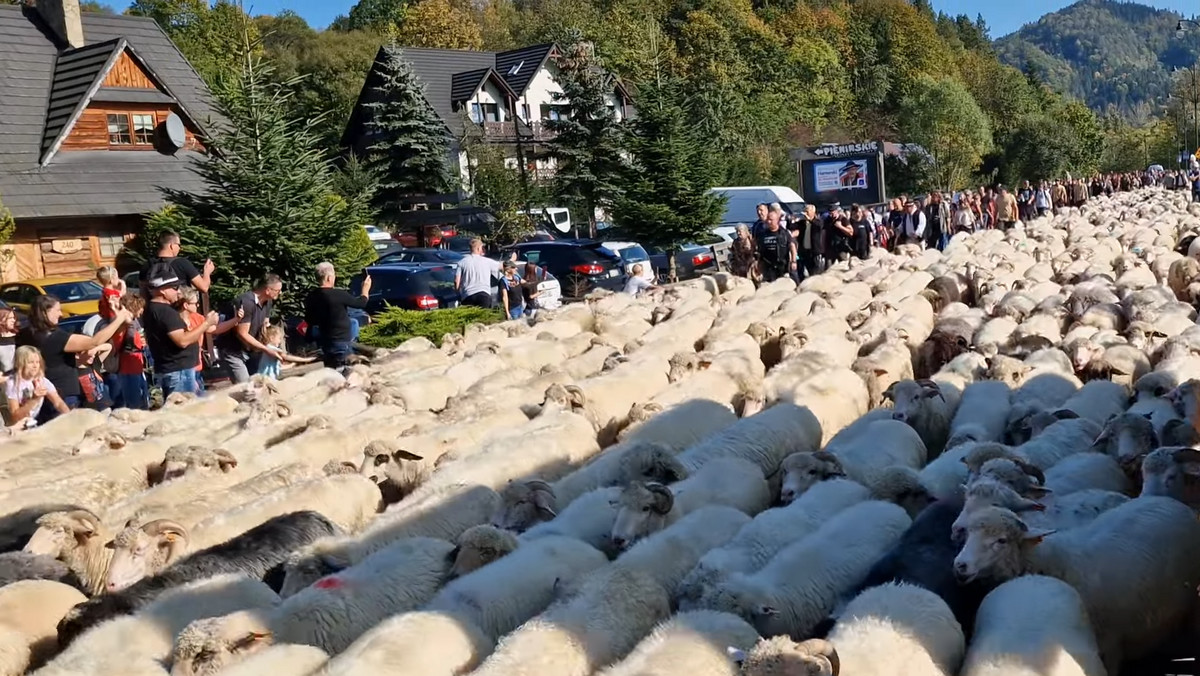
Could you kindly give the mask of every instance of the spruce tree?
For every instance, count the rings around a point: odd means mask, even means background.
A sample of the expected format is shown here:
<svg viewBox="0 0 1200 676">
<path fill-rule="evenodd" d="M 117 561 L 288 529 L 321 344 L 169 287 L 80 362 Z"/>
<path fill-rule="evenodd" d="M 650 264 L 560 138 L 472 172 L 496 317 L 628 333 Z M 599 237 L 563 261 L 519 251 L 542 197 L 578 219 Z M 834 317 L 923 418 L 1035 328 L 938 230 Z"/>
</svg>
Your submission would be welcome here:
<svg viewBox="0 0 1200 676">
<path fill-rule="evenodd" d="M 556 160 L 554 191 L 559 196 L 577 203 L 586 213 L 589 226 L 589 236 L 595 237 L 596 227 L 595 211 L 597 207 L 609 208 L 621 192 L 617 177 L 624 167 L 621 126 L 607 105 L 607 97 L 616 90 L 615 76 L 605 71 L 590 42 L 583 41 L 578 31 L 572 31 L 572 41 L 566 46 L 557 62 L 562 93 L 555 93 L 555 99 L 567 107 L 565 118 L 547 121 L 547 128 L 556 135 L 548 145 L 548 155 Z"/>
<path fill-rule="evenodd" d="M 286 282 L 281 304 L 285 312 L 299 309 L 305 287 L 314 284 L 315 266 L 323 260 L 344 262 L 356 258 L 347 250 L 357 247 L 368 213 L 350 204 L 335 191 L 334 171 L 318 143 L 316 129 L 321 120 L 294 118 L 289 104 L 295 82 L 275 82 L 271 69 L 250 55 L 237 77 L 223 78 L 214 90 L 219 118 L 206 141 L 210 150 L 194 167 L 207 189 L 198 193 L 164 190 L 168 206 L 148 220 L 141 253 L 153 248 L 158 234 L 169 228 L 179 232 L 185 252 L 194 260 L 212 259 L 218 265 L 211 293 L 214 301 L 225 301 L 244 291 L 265 273 L 278 273 Z M 360 271 L 352 268 L 337 271 L 346 278 Z"/>
<path fill-rule="evenodd" d="M 452 184 L 446 162 L 449 156 L 449 140 L 446 126 L 424 97 L 422 85 L 403 56 L 401 49 L 393 44 L 384 48 L 382 67 L 377 72 L 382 78 L 372 89 L 373 95 L 365 106 L 368 111 L 365 127 L 366 137 L 376 139 L 367 149 L 367 165 L 376 172 L 380 183 L 374 204 L 382 220 L 389 223 L 398 223 L 402 209 L 401 198 L 422 195 L 448 193 Z"/>
<path fill-rule="evenodd" d="M 621 195 L 616 199 L 613 210 L 614 222 L 626 234 L 641 243 L 668 251 L 669 278 L 676 279 L 674 252 L 683 245 L 694 242 L 708 234 L 720 223 L 725 208 L 725 198 L 707 192 L 719 179 L 720 165 L 713 146 L 692 121 L 683 87 L 678 82 L 667 81 L 646 85 L 638 90 L 638 116 L 629 124 L 628 145 L 632 158 L 631 166 L 620 174 Z"/>
</svg>

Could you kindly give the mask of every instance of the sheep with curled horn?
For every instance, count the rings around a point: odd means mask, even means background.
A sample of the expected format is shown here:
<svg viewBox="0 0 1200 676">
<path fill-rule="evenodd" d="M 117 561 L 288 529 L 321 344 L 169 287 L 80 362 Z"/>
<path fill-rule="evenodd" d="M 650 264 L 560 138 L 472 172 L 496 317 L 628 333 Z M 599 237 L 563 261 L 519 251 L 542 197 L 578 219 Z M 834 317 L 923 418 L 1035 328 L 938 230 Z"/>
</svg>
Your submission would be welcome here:
<svg viewBox="0 0 1200 676">
<path fill-rule="evenodd" d="M 106 546 L 112 553 L 105 585 L 106 591 L 111 593 L 125 588 L 143 578 L 156 574 L 186 554 L 188 547 L 188 530 L 177 522 L 166 519 L 157 519 L 141 525 L 131 519 L 123 530 L 116 534 Z"/>
</svg>

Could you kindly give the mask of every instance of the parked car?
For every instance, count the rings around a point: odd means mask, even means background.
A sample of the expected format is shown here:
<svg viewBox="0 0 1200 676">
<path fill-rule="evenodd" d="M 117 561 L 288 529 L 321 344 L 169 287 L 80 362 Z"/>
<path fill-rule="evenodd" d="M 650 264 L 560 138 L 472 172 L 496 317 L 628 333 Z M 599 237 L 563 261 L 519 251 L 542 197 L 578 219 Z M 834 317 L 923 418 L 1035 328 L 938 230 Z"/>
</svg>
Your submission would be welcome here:
<svg viewBox="0 0 1200 676">
<path fill-rule="evenodd" d="M 720 236 L 714 235 L 701 243 L 692 243 L 684 245 L 675 255 L 676 275 L 678 280 L 692 279 L 705 272 L 716 272 L 718 268 L 716 255 L 713 248 L 713 244 L 724 244 L 727 252 L 728 246 Z M 655 273 L 660 281 L 666 281 L 669 276 L 669 266 L 667 254 L 664 250 L 650 247 L 649 251 Z"/>
<path fill-rule="evenodd" d="M 455 265 L 463 258 L 464 254 L 446 249 L 436 248 L 414 248 L 412 249 L 402 249 L 381 256 L 373 265 L 384 265 L 398 263 L 436 263 L 450 265 Z"/>
<path fill-rule="evenodd" d="M 465 254 L 470 253 L 470 243 L 473 237 L 464 235 L 458 235 L 442 239 L 442 247 L 450 251 Z"/>
<path fill-rule="evenodd" d="M 373 225 L 366 225 L 364 227 L 373 245 L 378 252 L 384 249 L 394 240 L 391 234 Z"/>
<path fill-rule="evenodd" d="M 708 194 L 718 194 L 727 198 L 726 211 L 721 223 L 733 225 L 740 223 L 752 224 L 757 218 L 757 204 L 779 203 L 786 214 L 802 214 L 806 205 L 803 198 L 792 189 L 785 186 L 743 186 L 741 187 L 716 187 L 709 190 Z"/>
<path fill-rule="evenodd" d="M 537 220 L 537 224 L 540 230 L 547 227 L 552 228 L 558 232 L 564 234 L 571 232 L 572 228 L 572 224 L 569 209 L 560 207 L 541 207 L 526 211 L 522 209 L 519 213 L 528 215 Z"/>
<path fill-rule="evenodd" d="M 636 264 L 642 264 L 642 277 L 650 281 L 655 280 L 655 272 L 648 252 L 641 245 L 634 242 L 612 241 L 603 242 L 604 247 L 618 254 L 622 260 L 626 276 L 633 276 L 633 269 Z"/>
<path fill-rule="evenodd" d="M 364 272 L 372 277 L 372 284 L 366 308 L 367 314 L 377 314 L 389 306 L 412 310 L 428 310 L 458 307 L 458 295 L 454 288 L 455 268 L 451 265 L 423 263 L 394 263 L 368 266 Z M 349 287 L 351 294 L 360 294 L 364 273 L 352 278 Z"/>
<path fill-rule="evenodd" d="M 35 298 L 43 294 L 52 295 L 60 299 L 63 317 L 98 313 L 103 288 L 92 279 L 79 277 L 63 278 L 49 278 L 17 282 L 0 285 L 0 299 L 12 307 L 28 313 Z"/>
<path fill-rule="evenodd" d="M 82 333 L 85 326 L 89 320 L 96 316 L 95 314 L 87 314 L 85 315 L 74 315 L 69 317 L 65 317 L 59 322 L 58 326 L 69 333 L 78 334 Z"/>
<path fill-rule="evenodd" d="M 561 282 L 564 299 L 578 299 L 597 288 L 619 291 L 623 289 L 626 279 L 621 257 L 603 246 L 600 242 L 589 240 L 558 240 L 519 243 L 505 249 L 505 254 L 515 251 L 519 258 L 537 265 L 556 277 Z"/>
</svg>

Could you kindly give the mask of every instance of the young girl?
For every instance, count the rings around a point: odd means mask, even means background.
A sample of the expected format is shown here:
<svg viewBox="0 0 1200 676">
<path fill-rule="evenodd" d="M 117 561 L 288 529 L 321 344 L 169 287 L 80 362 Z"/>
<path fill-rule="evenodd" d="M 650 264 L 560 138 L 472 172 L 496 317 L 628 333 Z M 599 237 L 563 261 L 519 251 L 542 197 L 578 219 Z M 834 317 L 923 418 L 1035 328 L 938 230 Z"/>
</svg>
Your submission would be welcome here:
<svg viewBox="0 0 1200 676">
<path fill-rule="evenodd" d="M 132 409 L 149 410 L 149 394 L 145 374 L 146 361 L 145 357 L 146 347 L 144 334 L 140 322 L 145 306 L 145 301 L 138 293 L 129 293 L 123 299 L 123 305 L 132 313 L 133 318 L 126 326 L 119 342 L 118 379 L 122 406 Z"/>
<path fill-rule="evenodd" d="M 180 291 L 179 309 L 181 317 L 187 326 L 189 332 L 205 322 L 205 316 L 199 312 L 199 293 L 194 287 L 182 287 Z M 206 333 L 213 335 L 218 335 L 234 328 L 242 316 L 243 308 L 239 307 L 237 316 L 208 329 Z M 197 395 L 204 393 L 204 385 L 202 376 L 203 370 L 203 355 L 202 353 L 195 368 L 196 373 Z"/>
<path fill-rule="evenodd" d="M 26 345 L 18 348 L 15 357 L 15 372 L 6 385 L 7 401 L 10 425 L 20 429 L 36 427 L 38 416 L 46 400 L 61 414 L 69 413 L 69 408 L 59 395 L 51 382 L 45 377 L 44 364 L 41 353 L 34 346 Z"/>
<path fill-rule="evenodd" d="M 282 362 L 301 364 L 312 363 L 316 358 L 304 358 L 288 354 L 284 348 L 285 330 L 279 326 L 268 326 L 263 329 L 263 343 L 268 347 L 269 351 L 263 353 L 259 361 L 258 374 L 277 380 L 281 376 Z"/>
<path fill-rule="evenodd" d="M 121 305 L 121 300 L 126 291 L 124 281 L 119 277 L 116 269 L 111 266 L 100 266 L 96 272 L 97 282 L 103 287 L 102 296 L 99 305 L 99 315 L 106 321 L 111 321 L 115 316 L 117 310 Z"/>
<path fill-rule="evenodd" d="M 0 372 L 7 374 L 14 369 L 14 365 L 16 346 L 16 335 L 18 331 L 18 322 L 15 312 L 10 308 L 1 308 L 0 313 Z"/>
</svg>

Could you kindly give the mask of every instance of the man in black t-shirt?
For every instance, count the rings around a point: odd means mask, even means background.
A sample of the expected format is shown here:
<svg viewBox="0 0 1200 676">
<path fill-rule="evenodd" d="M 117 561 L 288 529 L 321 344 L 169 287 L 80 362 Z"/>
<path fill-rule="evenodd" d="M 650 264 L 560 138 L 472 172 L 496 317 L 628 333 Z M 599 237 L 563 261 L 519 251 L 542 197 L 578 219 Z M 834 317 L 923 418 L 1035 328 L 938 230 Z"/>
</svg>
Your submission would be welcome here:
<svg viewBox="0 0 1200 676">
<path fill-rule="evenodd" d="M 207 330 L 218 323 L 218 316 L 214 311 L 207 314 L 204 322 L 190 332 L 174 304 L 178 299 L 181 280 L 174 276 L 170 266 L 163 265 L 154 269 L 151 277 L 145 280 L 152 299 L 146 304 L 142 320 L 148 346 L 154 361 L 154 367 L 164 398 L 174 392 L 198 393 L 196 377 L 196 365 L 199 360 L 200 343 Z"/>
<path fill-rule="evenodd" d="M 771 282 L 790 275 L 797 267 L 797 254 L 795 241 L 787 231 L 781 227 L 782 211 L 769 211 L 765 228 L 755 237 L 763 282 Z"/>
<path fill-rule="evenodd" d="M 280 297 L 282 289 L 282 280 L 277 274 L 266 274 L 256 285 L 253 290 L 243 293 L 234 302 L 230 316 L 235 315 L 240 307 L 244 314 L 235 329 L 219 335 L 215 343 L 222 364 L 229 370 L 232 383 L 248 382 L 251 374 L 257 371 L 259 356 L 268 349 L 261 341 L 262 331 L 268 325 L 274 302 Z"/>
<path fill-rule="evenodd" d="M 336 273 L 332 263 L 322 262 L 315 268 L 320 286 L 311 290 L 305 300 L 305 319 L 310 331 L 317 330 L 318 338 L 326 366 L 337 368 L 345 365 L 347 359 L 352 353 L 352 333 L 347 308 L 362 309 L 366 307 L 371 287 L 371 276 L 364 277 L 359 297 L 353 296 L 345 290 L 334 288 Z"/>
<path fill-rule="evenodd" d="M 140 283 L 144 298 L 148 301 L 152 299 L 148 283 L 155 269 L 168 265 L 181 284 L 189 284 L 202 293 L 208 293 L 211 283 L 211 276 L 216 267 L 211 260 L 206 260 L 203 272 L 199 271 L 188 259 L 180 256 L 180 236 L 174 232 L 168 231 L 159 236 L 159 249 L 157 255 L 148 259 L 140 272 Z"/>
</svg>

